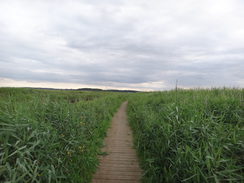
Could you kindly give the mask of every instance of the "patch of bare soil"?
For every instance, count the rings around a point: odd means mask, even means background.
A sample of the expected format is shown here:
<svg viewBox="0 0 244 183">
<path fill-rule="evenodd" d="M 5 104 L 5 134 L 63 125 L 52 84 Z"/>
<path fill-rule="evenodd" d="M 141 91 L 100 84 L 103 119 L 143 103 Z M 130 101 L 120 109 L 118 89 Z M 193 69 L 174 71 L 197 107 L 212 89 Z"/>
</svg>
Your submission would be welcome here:
<svg viewBox="0 0 244 183">
<path fill-rule="evenodd" d="M 112 120 L 111 126 L 109 130 L 105 139 L 105 145 L 102 151 L 104 155 L 99 157 L 100 165 L 93 177 L 92 183 L 139 183 L 141 178 L 142 171 L 139 166 L 138 160 L 135 149 L 133 147 L 133 138 L 131 130 L 127 120 L 126 109 L 128 102 L 124 102 L 115 114 Z"/>
</svg>

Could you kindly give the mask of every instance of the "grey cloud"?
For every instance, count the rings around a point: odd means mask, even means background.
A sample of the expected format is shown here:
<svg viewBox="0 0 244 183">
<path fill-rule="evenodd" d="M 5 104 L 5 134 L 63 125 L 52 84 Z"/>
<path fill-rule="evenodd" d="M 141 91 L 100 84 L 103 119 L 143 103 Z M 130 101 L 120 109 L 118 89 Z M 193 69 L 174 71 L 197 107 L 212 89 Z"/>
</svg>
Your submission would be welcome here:
<svg viewBox="0 0 244 183">
<path fill-rule="evenodd" d="M 218 86 L 243 84 L 243 60 L 244 36 L 242 32 L 244 28 L 241 24 L 244 14 L 238 6 L 239 0 L 232 3 L 226 0 L 221 4 L 224 8 L 220 7 L 220 2 L 216 2 L 208 9 L 210 1 L 202 2 L 195 4 L 191 0 L 184 4 L 181 0 L 168 1 L 137 1 L 133 2 L 108 0 L 102 1 L 89 1 L 83 0 L 61 1 L 35 1 L 25 0 L 22 4 L 6 3 L 0 3 L 0 65 L 0 78 L 10 78 L 14 80 L 32 82 L 53 82 L 89 84 L 100 85 L 107 83 L 112 86 L 125 87 L 125 83 L 141 87 L 143 83 L 164 83 L 164 88 L 173 88 L 177 77 L 182 87 L 213 86 Z M 22 14 L 10 14 L 12 8 L 21 9 Z M 151 89 L 149 84 L 143 89 Z M 27 26 L 21 28 L 19 25 Z M 176 6 L 179 2 L 181 6 Z"/>
</svg>

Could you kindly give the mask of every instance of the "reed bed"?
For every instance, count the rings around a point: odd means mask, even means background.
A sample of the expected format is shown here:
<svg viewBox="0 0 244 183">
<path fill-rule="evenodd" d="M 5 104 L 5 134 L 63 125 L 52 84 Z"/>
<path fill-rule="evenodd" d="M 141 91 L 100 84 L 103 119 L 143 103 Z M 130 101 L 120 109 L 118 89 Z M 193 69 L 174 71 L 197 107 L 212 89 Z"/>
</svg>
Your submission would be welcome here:
<svg viewBox="0 0 244 183">
<path fill-rule="evenodd" d="M 243 182 L 244 178 L 243 174 L 244 156 L 244 135 L 243 131 L 244 119 L 244 89 L 214 88 L 210 90 L 203 90 L 199 89 L 193 90 L 183 90 L 147 93 L 142 93 L 132 96 L 129 101 L 128 109 L 129 119 L 135 138 L 135 146 L 140 157 L 142 168 L 144 169 L 143 182 L 147 183 L 164 182 L 189 182 L 200 183 L 204 182 L 209 183 L 213 182 L 218 183 L 223 182 L 236 183 Z"/>
<path fill-rule="evenodd" d="M 6 183 L 39 182 L 45 182 L 49 183 L 58 182 L 89 182 L 98 164 L 98 159 L 97 157 L 111 119 L 114 113 L 124 99 L 124 97 L 120 94 L 104 92 L 64 91 L 58 91 L 11 88 L 0 88 L 0 182 Z"/>
</svg>

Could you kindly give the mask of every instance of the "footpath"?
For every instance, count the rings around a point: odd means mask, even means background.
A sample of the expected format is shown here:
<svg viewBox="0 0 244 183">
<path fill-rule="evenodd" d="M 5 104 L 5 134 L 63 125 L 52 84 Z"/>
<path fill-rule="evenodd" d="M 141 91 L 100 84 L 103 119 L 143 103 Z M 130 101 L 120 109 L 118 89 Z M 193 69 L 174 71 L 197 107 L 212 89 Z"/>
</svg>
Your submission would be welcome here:
<svg viewBox="0 0 244 183">
<path fill-rule="evenodd" d="M 142 171 L 139 166 L 138 160 L 135 149 L 133 147 L 133 138 L 132 133 L 130 127 L 128 123 L 126 112 L 127 102 L 124 102 L 115 114 L 112 120 L 111 126 L 108 131 L 107 136 L 105 139 L 105 146 L 101 149 L 104 155 L 99 157 L 100 163 L 96 173 L 93 176 L 92 183 L 139 183 L 141 178 Z"/>
</svg>

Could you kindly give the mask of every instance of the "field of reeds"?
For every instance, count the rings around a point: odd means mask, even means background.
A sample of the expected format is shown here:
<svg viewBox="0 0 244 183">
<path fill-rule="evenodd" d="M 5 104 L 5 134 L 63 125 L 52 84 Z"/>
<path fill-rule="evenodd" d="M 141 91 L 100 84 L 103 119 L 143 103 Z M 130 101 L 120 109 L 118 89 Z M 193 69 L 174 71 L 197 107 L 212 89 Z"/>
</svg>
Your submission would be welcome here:
<svg viewBox="0 0 244 183">
<path fill-rule="evenodd" d="M 98 155 L 111 120 L 116 110 L 125 99 L 129 101 L 127 112 L 134 135 L 134 144 L 137 151 L 144 171 L 142 181 L 146 183 L 182 182 L 207 183 L 220 183 L 224 182 L 235 183 L 244 182 L 244 131 L 244 89 L 214 88 L 210 90 L 179 90 L 159 92 L 144 92 L 131 94 L 111 92 L 50 90 L 25 89 L 21 88 L 0 88 L 0 182 L 6 183 L 39 182 L 51 183 L 55 182 L 76 183 L 90 182 L 98 164 Z"/>
<path fill-rule="evenodd" d="M 141 160 L 141 165 L 144 170 L 143 182 L 148 183 L 180 182 L 209 183 L 220 183 L 224 182 L 237 183 L 244 182 L 244 120 L 244 89 L 214 88 L 210 90 L 185 90 L 145 93 L 140 93 L 131 97 L 128 106 L 127 111 L 129 115 L 129 120 L 135 137 L 134 142 Z"/>
<path fill-rule="evenodd" d="M 97 157 L 111 119 L 116 110 L 125 99 L 121 94 L 105 92 L 66 91 L 41 90 L 14 88 L 0 88 L 0 182 L 7 183 L 15 183 L 30 182 L 35 183 L 39 182 L 43 183 L 66 182 L 89 182 L 93 173 L 98 165 L 98 159 Z"/>
</svg>

